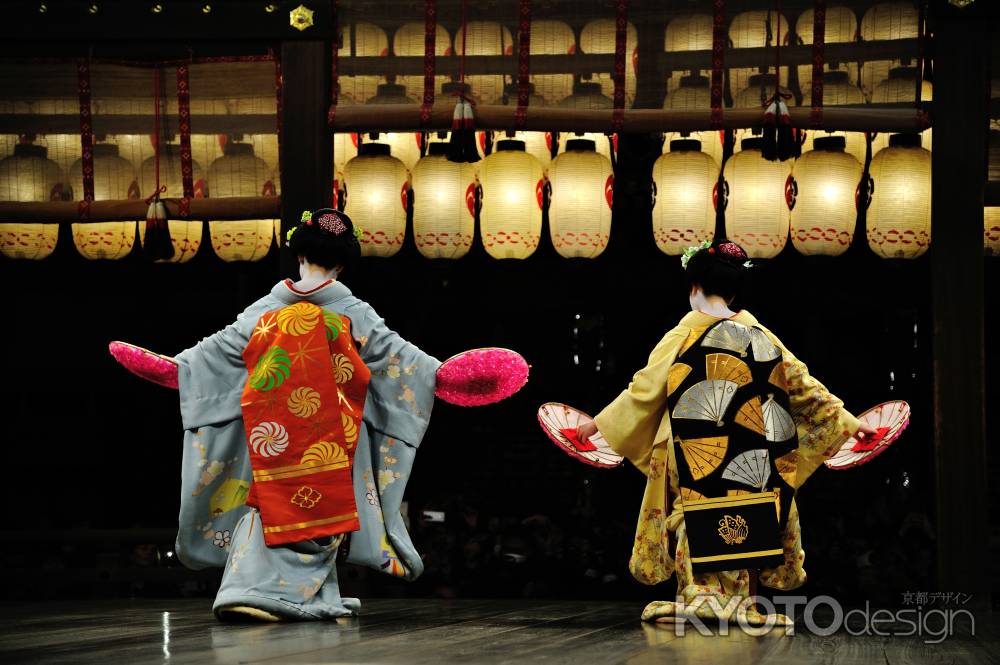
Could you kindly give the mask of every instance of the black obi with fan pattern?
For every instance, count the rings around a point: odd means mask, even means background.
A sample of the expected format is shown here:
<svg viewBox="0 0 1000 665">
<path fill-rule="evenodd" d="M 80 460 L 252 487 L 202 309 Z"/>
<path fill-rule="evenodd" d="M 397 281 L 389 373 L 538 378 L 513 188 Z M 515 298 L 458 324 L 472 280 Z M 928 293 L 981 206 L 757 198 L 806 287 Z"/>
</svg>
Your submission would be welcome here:
<svg viewBox="0 0 1000 665">
<path fill-rule="evenodd" d="M 693 564 L 700 547 L 696 540 L 724 538 L 730 542 L 725 522 L 734 510 L 693 511 L 706 499 L 725 497 L 729 505 L 739 505 L 740 497 L 769 492 L 777 493 L 777 529 L 773 499 L 769 511 L 748 508 L 741 511 L 741 535 L 761 551 L 773 552 L 777 536 L 786 521 L 794 491 L 780 474 L 775 461 L 798 448 L 795 424 L 791 416 L 781 351 L 762 330 L 725 319 L 707 328 L 702 336 L 678 356 L 668 373 L 668 405 L 680 488 Z M 730 563 L 695 566 L 695 570 L 753 567 L 767 561 L 747 560 L 735 565 L 740 558 L 732 554 Z M 768 522 L 756 526 L 753 520 Z M 758 541 L 755 533 L 768 542 Z"/>
</svg>

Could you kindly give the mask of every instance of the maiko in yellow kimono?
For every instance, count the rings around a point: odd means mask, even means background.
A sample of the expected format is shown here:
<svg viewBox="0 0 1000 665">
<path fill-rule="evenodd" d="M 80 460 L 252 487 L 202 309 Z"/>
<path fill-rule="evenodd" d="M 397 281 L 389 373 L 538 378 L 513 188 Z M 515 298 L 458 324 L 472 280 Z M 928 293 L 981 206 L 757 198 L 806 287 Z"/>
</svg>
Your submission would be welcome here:
<svg viewBox="0 0 1000 665">
<path fill-rule="evenodd" d="M 647 366 L 635 374 L 628 388 L 595 418 L 596 425 L 612 447 L 629 460 L 648 477 L 639 517 L 630 569 L 636 579 L 646 584 L 658 584 L 677 574 L 678 602 L 658 601 L 650 604 L 642 614 L 645 621 L 685 615 L 684 605 L 695 604 L 690 613 L 703 618 L 731 618 L 718 615 L 700 596 L 714 596 L 720 606 L 728 607 L 731 599 L 750 596 L 750 577 L 747 569 L 694 573 L 684 516 L 684 502 L 706 497 L 681 487 L 674 433 L 667 398 L 689 368 L 677 362 L 678 357 L 700 341 L 708 329 L 721 321 L 717 318 L 694 310 L 662 338 L 650 355 Z M 792 451 L 779 459 L 776 468 L 784 484 L 795 490 L 860 427 L 858 420 L 844 409 L 842 402 L 825 389 L 778 339 L 745 310 L 728 320 L 764 335 L 781 355 L 770 376 L 787 391 L 789 410 L 797 437 L 797 447 L 792 439 Z M 760 581 L 765 586 L 785 591 L 800 587 L 806 580 L 797 509 L 792 499 L 780 535 L 783 563 L 761 570 Z M 763 622 L 763 618 L 752 609 L 739 611 L 751 623 Z M 730 495 L 744 493 L 736 489 Z"/>
</svg>

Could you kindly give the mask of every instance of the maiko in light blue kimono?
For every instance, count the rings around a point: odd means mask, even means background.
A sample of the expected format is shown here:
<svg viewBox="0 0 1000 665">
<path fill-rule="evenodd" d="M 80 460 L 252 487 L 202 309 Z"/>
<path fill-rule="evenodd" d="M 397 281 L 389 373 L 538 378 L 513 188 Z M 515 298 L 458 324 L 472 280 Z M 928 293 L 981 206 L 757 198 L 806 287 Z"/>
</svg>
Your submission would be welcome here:
<svg viewBox="0 0 1000 665">
<path fill-rule="evenodd" d="M 435 375 L 440 363 L 390 330 L 369 305 L 353 296 L 347 287 L 335 280 L 308 292 L 298 292 L 288 280 L 277 284 L 268 295 L 251 305 L 230 326 L 176 356 L 183 426 L 185 430 L 177 556 L 191 568 L 225 566 L 223 581 L 214 605 L 216 612 L 243 605 L 285 618 L 323 619 L 356 614 L 361 606 L 357 599 L 340 597 L 335 564 L 344 536 L 273 547 L 265 547 L 260 514 L 244 505 L 252 477 L 240 401 L 248 373 L 242 354 L 261 315 L 304 300 L 349 318 L 356 345 L 371 374 L 353 467 L 353 487 L 362 529 L 349 535 L 347 561 L 406 579 L 415 579 L 424 568 L 400 516 L 400 505 L 418 446 L 427 428 L 434 400 Z"/>
</svg>

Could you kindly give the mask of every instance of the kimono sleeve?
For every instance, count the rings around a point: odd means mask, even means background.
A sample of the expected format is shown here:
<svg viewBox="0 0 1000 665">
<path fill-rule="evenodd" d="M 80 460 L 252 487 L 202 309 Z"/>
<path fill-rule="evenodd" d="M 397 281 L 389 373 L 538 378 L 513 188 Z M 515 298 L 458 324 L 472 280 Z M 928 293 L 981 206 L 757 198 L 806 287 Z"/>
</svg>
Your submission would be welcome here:
<svg viewBox="0 0 1000 665">
<path fill-rule="evenodd" d="M 843 402 L 828 391 L 824 385 L 809 373 L 808 367 L 788 350 L 773 333 L 764 329 L 769 338 L 778 346 L 782 354 L 782 361 L 791 410 L 791 414 L 796 425 L 799 444 L 796 454 L 796 474 L 794 486 L 797 490 L 821 464 L 835 454 L 846 440 L 856 433 L 860 425 L 858 419 L 843 408 Z"/>
<path fill-rule="evenodd" d="M 361 357 L 372 373 L 365 408 L 365 419 L 369 421 L 373 428 L 391 438 L 402 441 L 414 447 L 419 446 L 428 425 L 435 397 L 436 373 L 441 363 L 391 330 L 369 305 L 362 302 L 348 310 Z"/>
<path fill-rule="evenodd" d="M 238 316 L 237 321 L 177 355 L 179 389 L 184 430 L 193 430 L 206 425 L 225 423 L 241 417 L 240 398 L 247 376 L 247 371 L 242 355 L 251 331 L 261 315 L 274 305 L 266 298 L 254 303 Z"/>
<path fill-rule="evenodd" d="M 650 460 L 655 443 L 670 439 L 669 417 L 667 413 L 667 380 L 668 372 L 688 336 L 688 328 L 679 326 L 666 334 L 650 354 L 646 367 L 636 373 L 628 387 L 609 405 L 594 418 L 598 428 L 613 449 L 628 459 L 644 474 L 649 475 Z"/>
</svg>

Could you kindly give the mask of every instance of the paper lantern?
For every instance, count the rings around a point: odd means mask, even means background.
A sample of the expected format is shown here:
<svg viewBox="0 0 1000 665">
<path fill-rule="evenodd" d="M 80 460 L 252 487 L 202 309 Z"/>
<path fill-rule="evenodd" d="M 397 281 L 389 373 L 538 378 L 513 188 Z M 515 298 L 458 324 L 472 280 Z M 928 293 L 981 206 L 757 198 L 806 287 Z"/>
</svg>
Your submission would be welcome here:
<svg viewBox="0 0 1000 665">
<path fill-rule="evenodd" d="M 1000 207 L 986 207 L 984 210 L 984 249 L 986 255 L 995 257 L 1000 256 Z"/>
<path fill-rule="evenodd" d="M 202 238 L 203 222 L 170 219 L 168 223 L 171 241 L 174 248 L 174 257 L 156 262 L 185 263 L 195 256 L 199 250 Z M 160 197 L 178 199 L 184 196 L 180 156 L 180 145 L 172 144 L 165 144 L 160 155 L 160 185 L 167 189 Z M 140 171 L 140 190 L 151 194 L 156 188 L 156 157 L 150 157 L 143 162 Z M 192 161 L 192 175 L 195 198 L 204 198 L 207 192 L 207 184 L 203 170 L 198 162 Z M 144 246 L 145 237 L 144 228 L 141 224 L 139 232 L 140 242 Z"/>
<path fill-rule="evenodd" d="M 343 172 L 347 162 L 357 154 L 359 137 L 357 133 L 335 133 L 333 138 L 334 142 L 334 161 L 333 206 L 339 209 L 340 205 L 339 197 L 343 181 Z"/>
<path fill-rule="evenodd" d="M 573 85 L 573 93 L 559 102 L 558 106 L 562 108 L 567 108 L 591 110 L 609 109 L 613 108 L 613 99 L 603 94 L 601 84 L 594 82 L 580 82 Z"/>
<path fill-rule="evenodd" d="M 730 25 L 728 32 L 732 48 L 750 48 L 771 47 L 775 45 L 778 29 L 783 47 L 789 44 L 789 24 L 783 15 L 765 10 L 743 12 L 735 15 Z M 757 68 L 731 68 L 730 73 L 730 89 L 736 91 L 741 90 L 750 85 L 749 79 L 757 72 Z M 786 86 L 788 79 L 788 67 L 782 66 L 781 71 L 781 81 Z M 760 64 L 767 66 L 771 64 L 765 61 Z"/>
<path fill-rule="evenodd" d="M 913 67 L 893 67 L 888 74 L 888 78 L 876 85 L 871 95 L 872 104 L 889 103 L 899 103 L 911 104 L 915 102 L 916 95 L 917 69 Z M 921 83 L 921 101 L 933 101 L 933 83 L 924 79 Z M 873 151 L 880 150 L 888 145 L 889 135 L 884 133 L 878 133 L 873 142 Z M 921 134 L 921 146 L 932 151 L 933 129 L 926 129 Z"/>
<path fill-rule="evenodd" d="M 393 36 L 393 53 L 398 56 L 424 57 L 425 53 L 425 24 L 421 22 L 410 22 L 404 24 L 397 29 Z M 417 76 L 397 76 L 395 82 L 401 85 L 405 88 L 407 96 L 418 102 L 423 102 L 424 78 L 421 74 Z M 444 26 L 437 24 L 435 31 L 435 44 L 434 48 L 436 56 L 452 55 L 450 34 Z M 448 80 L 448 76 L 435 76 L 435 90 Z"/>
<path fill-rule="evenodd" d="M 852 241 L 857 217 L 857 192 L 863 169 L 862 164 L 853 156 L 845 152 L 845 141 L 843 137 L 823 137 L 816 140 L 814 149 L 803 154 L 793 165 L 793 195 L 790 222 L 792 244 L 801 254 L 837 256 L 846 251 Z"/>
<path fill-rule="evenodd" d="M 63 199 L 63 172 L 55 161 L 48 159 L 48 150 L 43 146 L 22 143 L 14 146 L 13 155 L 0 160 L 0 201 L 40 202 Z M 5 222 L 0 224 L 0 253 L 9 258 L 18 259 L 40 260 L 46 258 L 54 251 L 58 238 L 59 224 Z"/>
<path fill-rule="evenodd" d="M 664 109 L 687 110 L 702 110 L 709 109 L 711 105 L 710 94 L 710 82 L 706 76 L 698 75 L 690 75 L 681 77 L 678 88 L 669 92 L 664 102 Z M 721 163 L 723 154 L 722 132 L 713 131 L 691 132 L 684 137 L 672 132 L 667 138 L 689 138 L 700 142 L 701 148 L 704 152 L 712 156 L 716 163 Z M 668 147 L 669 143 L 665 143 L 664 148 Z"/>
<path fill-rule="evenodd" d="M 610 135 L 593 132 L 563 132 L 559 134 L 558 148 L 557 152 L 564 152 L 567 148 L 569 141 L 580 139 L 590 141 L 594 143 L 596 147 L 596 152 L 610 160 L 612 152 L 617 150 L 617 134 Z"/>
<path fill-rule="evenodd" d="M 764 159 L 761 154 L 762 139 L 751 138 L 742 140 L 742 149 L 727 160 L 724 169 L 724 190 L 721 197 L 726 201 L 725 211 L 727 236 L 744 248 L 750 257 L 762 259 L 774 257 L 781 252 L 787 241 L 789 226 L 789 200 L 793 194 L 791 189 L 790 162 L 770 161 Z"/>
<path fill-rule="evenodd" d="M 566 55 L 576 53 L 576 44 L 573 30 L 565 21 L 539 20 L 531 22 L 529 50 L 531 55 Z M 573 83 L 573 74 L 532 74 L 531 79 L 535 91 L 549 104 L 554 104 L 572 93 Z"/>
<path fill-rule="evenodd" d="M 526 152 L 523 142 L 512 140 L 503 140 L 498 142 L 496 150 L 482 161 L 479 174 L 482 190 L 482 207 L 480 213 L 480 221 L 484 247 L 489 255 L 498 259 L 514 258 L 519 259 L 527 258 L 537 249 L 541 231 L 544 182 L 542 168 L 538 160 Z"/>
<path fill-rule="evenodd" d="M 884 258 L 915 258 L 927 251 L 931 238 L 931 156 L 929 151 L 921 147 L 919 134 L 899 134 L 890 136 L 889 145 L 874 155 L 869 171 L 873 182 L 872 198 L 867 214 L 867 234 L 870 247 L 878 255 Z"/>
<path fill-rule="evenodd" d="M 914 4 L 909 2 L 879 3 L 868 9 L 862 18 L 859 30 L 862 41 L 913 39 L 918 38 L 918 28 L 919 14 Z M 870 95 L 875 87 L 888 77 L 891 69 L 901 64 L 899 60 L 863 62 L 861 66 L 861 87 Z"/>
<path fill-rule="evenodd" d="M 339 54 L 341 57 L 360 56 L 368 57 L 373 56 L 387 56 L 389 48 L 387 35 L 381 27 L 367 22 L 359 22 L 349 26 L 345 25 L 342 34 L 342 43 Z M 340 94 L 352 99 L 356 102 L 360 103 L 368 100 L 377 93 L 377 87 L 385 81 L 384 77 L 366 75 L 362 76 L 339 76 Z"/>
<path fill-rule="evenodd" d="M 580 49 L 583 53 L 594 54 L 614 54 L 616 43 L 616 21 L 612 19 L 599 19 L 587 23 L 583 28 L 580 35 Z M 627 109 L 633 105 L 636 93 L 638 57 L 637 46 L 637 32 L 633 23 L 627 22 L 626 34 L 625 101 L 625 105 Z M 594 72 L 589 79 L 600 83 L 604 95 L 613 98 L 614 92 L 614 82 L 611 72 Z"/>
<path fill-rule="evenodd" d="M 209 191 L 212 198 L 274 196 L 276 192 L 272 171 L 264 160 L 256 156 L 252 145 L 244 143 L 227 143 L 223 155 L 211 163 L 208 174 Z M 261 260 L 269 252 L 273 236 L 274 220 L 211 221 L 208 226 L 214 252 L 225 262 Z"/>
<path fill-rule="evenodd" d="M 490 21 L 469 21 L 464 31 L 460 28 L 456 30 L 455 41 L 455 53 L 460 56 L 463 52 L 463 44 L 467 42 L 465 54 L 469 56 L 512 55 L 514 51 L 514 41 L 509 30 L 499 23 Z M 504 89 L 504 77 L 500 75 L 466 75 L 464 79 L 484 104 L 496 104 L 502 96 Z"/>
<path fill-rule="evenodd" d="M 854 11 L 844 6 L 828 6 L 825 11 L 824 43 L 844 43 L 857 41 L 858 36 L 858 25 Z M 802 44 L 813 45 L 814 9 L 807 9 L 798 16 L 795 33 Z M 812 64 L 798 65 L 797 71 L 800 89 L 807 99 L 804 103 L 808 103 L 812 77 Z M 856 82 L 856 67 L 847 63 L 824 62 L 824 71 L 840 71 L 847 74 L 851 83 Z"/>
<path fill-rule="evenodd" d="M 89 259 L 119 259 L 130 254 L 135 242 L 137 227 L 136 220 L 72 224 L 74 243 L 80 254 Z M 103 143 L 93 145 L 94 185 L 94 200 L 122 200 L 139 198 L 139 186 L 131 162 L 119 156 L 118 145 Z M 78 160 L 70 168 L 69 177 L 74 197 L 78 200 L 83 198 L 82 162 Z"/>
<path fill-rule="evenodd" d="M 823 106 L 851 105 L 864 103 L 864 95 L 856 85 L 852 84 L 846 72 L 840 71 L 826 71 L 824 76 Z M 842 131 L 828 132 L 817 130 L 806 131 L 806 137 L 803 147 L 803 152 L 813 149 L 813 139 L 820 137 L 838 136 L 845 139 L 845 151 L 863 163 L 866 157 L 867 144 L 864 134 L 860 132 L 846 132 Z M 805 104 L 811 104 L 810 93 L 806 93 Z"/>
<path fill-rule="evenodd" d="M 692 139 L 678 139 L 670 142 L 668 152 L 660 156 L 654 164 L 652 173 L 654 198 L 652 217 L 653 235 L 658 248 L 668 255 L 679 255 L 690 246 L 697 245 L 713 238 L 716 224 L 715 195 L 720 167 L 713 157 L 702 151 L 700 142 Z"/>
<path fill-rule="evenodd" d="M 739 91 L 733 98 L 734 108 L 759 108 L 764 109 L 766 103 L 775 93 L 775 77 L 773 73 L 753 74 L 746 78 L 747 86 Z M 785 99 L 786 104 L 790 107 L 794 105 L 795 101 L 791 95 L 791 91 L 783 86 L 780 92 L 791 97 Z"/>
<path fill-rule="evenodd" d="M 988 142 L 989 146 L 988 171 L 988 181 L 996 181 L 1000 180 L 1000 130 L 992 129 L 989 132 L 989 137 Z"/>
<path fill-rule="evenodd" d="M 429 154 L 418 161 L 412 172 L 414 240 L 420 253 L 427 258 L 457 259 L 467 254 L 473 243 L 475 228 L 475 168 L 473 164 L 451 162 L 446 159 L 447 144 L 435 143 L 428 147 Z"/>
<path fill-rule="evenodd" d="M 346 197 L 345 211 L 362 231 L 361 240 L 361 252 L 363 256 L 391 257 L 401 249 L 405 236 L 409 185 L 407 169 L 401 161 L 392 156 L 389 145 L 380 143 L 364 143 L 360 147 L 358 156 L 347 162 L 344 174 Z"/>
<path fill-rule="evenodd" d="M 713 43 L 713 16 L 705 14 L 693 14 L 676 17 L 670 21 L 665 30 L 664 51 L 669 52 L 677 52 L 711 50 Z M 682 79 L 675 71 L 668 81 L 668 96 L 682 83 Z M 704 74 L 705 70 L 698 70 L 690 73 L 697 74 Z"/>
<path fill-rule="evenodd" d="M 518 141 L 522 141 L 525 145 L 525 151 L 536 158 L 543 167 L 543 173 L 547 171 L 552 160 L 553 134 L 548 132 L 515 131 L 512 137 L 509 132 L 505 136 L 501 134 L 501 138 L 511 138 Z M 480 155 L 484 155 L 485 141 L 485 134 L 481 132 L 476 135 L 479 140 Z M 557 152 L 565 140 L 564 135 L 560 135 L 560 143 L 557 147 Z"/>
<path fill-rule="evenodd" d="M 611 227 L 614 175 L 609 159 L 597 153 L 593 142 L 585 140 L 570 140 L 566 150 L 553 160 L 549 170 L 549 180 L 551 187 L 549 218 L 551 239 L 558 254 L 566 258 L 595 258 L 605 250 L 609 240 Z"/>
</svg>

